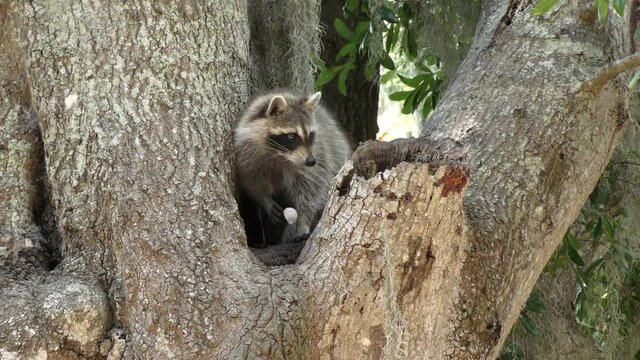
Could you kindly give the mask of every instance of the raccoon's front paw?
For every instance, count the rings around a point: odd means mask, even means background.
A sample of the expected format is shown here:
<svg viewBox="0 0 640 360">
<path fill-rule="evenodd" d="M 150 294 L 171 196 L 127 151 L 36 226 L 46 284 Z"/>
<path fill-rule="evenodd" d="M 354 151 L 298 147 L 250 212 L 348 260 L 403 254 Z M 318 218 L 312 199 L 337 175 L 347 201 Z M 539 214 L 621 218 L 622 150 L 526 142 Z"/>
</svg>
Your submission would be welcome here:
<svg viewBox="0 0 640 360">
<path fill-rule="evenodd" d="M 293 242 L 296 243 L 303 242 L 309 239 L 311 233 L 307 233 L 300 235 L 295 238 Z"/>
<path fill-rule="evenodd" d="M 275 224 L 281 224 L 287 222 L 283 213 L 283 208 L 276 201 L 272 199 L 267 206 L 266 211 L 269 220 Z"/>
</svg>

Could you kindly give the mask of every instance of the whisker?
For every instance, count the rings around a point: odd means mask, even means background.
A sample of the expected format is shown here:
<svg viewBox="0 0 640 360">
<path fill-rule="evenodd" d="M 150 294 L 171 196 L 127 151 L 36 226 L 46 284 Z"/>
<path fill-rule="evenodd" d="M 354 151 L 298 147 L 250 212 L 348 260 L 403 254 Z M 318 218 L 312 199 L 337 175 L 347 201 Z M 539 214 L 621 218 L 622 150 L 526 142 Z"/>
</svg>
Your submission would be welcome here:
<svg viewBox="0 0 640 360">
<path fill-rule="evenodd" d="M 274 141 L 270 139 L 269 140 L 269 144 L 270 144 L 277 149 L 287 152 L 290 152 L 290 150 L 281 145 Z"/>
</svg>

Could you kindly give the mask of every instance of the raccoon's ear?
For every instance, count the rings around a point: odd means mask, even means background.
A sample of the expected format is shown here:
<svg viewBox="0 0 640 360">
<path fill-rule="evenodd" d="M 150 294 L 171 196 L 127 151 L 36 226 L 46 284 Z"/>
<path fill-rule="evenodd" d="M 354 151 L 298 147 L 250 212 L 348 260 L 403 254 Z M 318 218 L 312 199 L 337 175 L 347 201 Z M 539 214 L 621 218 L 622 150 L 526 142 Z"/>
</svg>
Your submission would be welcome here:
<svg viewBox="0 0 640 360">
<path fill-rule="evenodd" d="M 269 116 L 273 116 L 285 112 L 288 106 L 286 100 L 281 96 L 274 96 L 270 101 L 266 111 L 266 115 Z"/>
<path fill-rule="evenodd" d="M 308 97 L 304 104 L 304 107 L 309 110 L 313 110 L 318 104 L 321 98 L 321 92 L 316 92 L 316 93 Z"/>
</svg>

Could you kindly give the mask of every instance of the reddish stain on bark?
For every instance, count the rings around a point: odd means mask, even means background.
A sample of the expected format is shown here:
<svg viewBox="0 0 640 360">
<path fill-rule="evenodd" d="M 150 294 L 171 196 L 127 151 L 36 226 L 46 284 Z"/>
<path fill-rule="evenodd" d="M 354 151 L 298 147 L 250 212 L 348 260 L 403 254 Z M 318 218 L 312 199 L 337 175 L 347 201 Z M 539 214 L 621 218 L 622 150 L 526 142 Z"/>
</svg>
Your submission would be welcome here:
<svg viewBox="0 0 640 360">
<path fill-rule="evenodd" d="M 450 192 L 460 193 L 467 183 L 469 174 L 469 170 L 463 168 L 457 167 L 452 168 L 448 168 L 442 178 L 436 182 L 436 186 L 442 184 L 443 186 L 441 195 L 446 198 Z"/>
</svg>

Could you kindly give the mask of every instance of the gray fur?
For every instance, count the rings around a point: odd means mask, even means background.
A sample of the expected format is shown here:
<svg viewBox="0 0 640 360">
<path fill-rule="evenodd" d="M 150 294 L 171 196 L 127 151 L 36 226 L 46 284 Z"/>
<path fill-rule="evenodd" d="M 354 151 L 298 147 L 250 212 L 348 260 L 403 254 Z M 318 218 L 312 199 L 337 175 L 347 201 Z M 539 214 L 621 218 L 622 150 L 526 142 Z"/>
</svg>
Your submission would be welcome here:
<svg viewBox="0 0 640 360">
<path fill-rule="evenodd" d="M 254 98 L 239 119 L 235 129 L 235 146 L 237 178 L 241 190 L 251 197 L 268 212 L 270 202 L 275 192 L 285 192 L 292 201 L 298 214 L 297 222 L 287 227 L 282 239 L 283 243 L 293 242 L 296 238 L 309 232 L 325 205 L 334 177 L 351 153 L 351 148 L 347 139 L 335 120 L 319 102 L 319 94 L 307 96 L 288 90 L 279 89 Z M 310 149 L 317 162 L 315 166 L 309 167 L 304 165 L 303 158 L 309 153 L 304 149 L 288 153 L 269 147 L 268 138 L 270 133 L 301 128 L 305 131 L 315 128 L 315 139 Z M 287 103 L 284 107 L 278 100 L 279 111 L 272 111 L 274 97 L 283 97 Z M 273 116 L 267 115 L 267 106 L 270 113 L 277 113 Z"/>
</svg>

